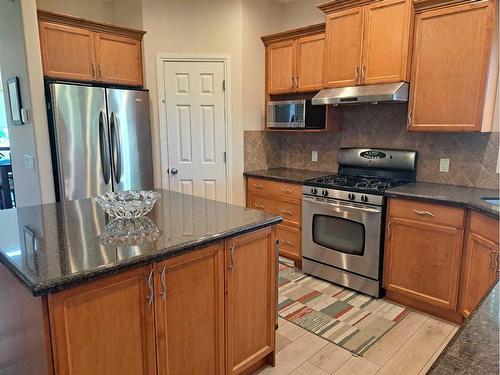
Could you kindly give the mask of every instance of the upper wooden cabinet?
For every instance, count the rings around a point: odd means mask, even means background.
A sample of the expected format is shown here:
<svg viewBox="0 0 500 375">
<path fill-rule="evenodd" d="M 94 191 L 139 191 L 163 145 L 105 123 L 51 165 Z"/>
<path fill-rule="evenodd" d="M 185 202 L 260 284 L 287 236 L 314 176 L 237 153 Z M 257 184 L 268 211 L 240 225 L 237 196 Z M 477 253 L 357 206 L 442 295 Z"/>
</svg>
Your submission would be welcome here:
<svg viewBox="0 0 500 375">
<path fill-rule="evenodd" d="M 415 31 L 412 64 L 408 121 L 408 129 L 414 131 L 480 131 L 481 127 L 486 84 L 489 64 L 495 0 L 462 2 L 458 5 L 444 6 L 439 2 L 420 1 L 422 6 L 428 3 L 440 6 L 420 9 L 416 3 Z"/>
<path fill-rule="evenodd" d="M 337 87 L 397 82 L 409 79 L 409 50 L 413 10 L 411 0 L 385 0 L 372 2 L 368 1 L 354 1 L 349 3 L 363 5 L 345 9 L 345 2 L 332 1 L 319 6 L 326 14 L 325 36 L 324 87 Z"/>
<path fill-rule="evenodd" d="M 324 35 L 324 24 L 320 24 L 263 37 L 261 38 L 266 46 L 266 72 L 267 94 L 279 94 L 297 92 L 306 92 L 317 91 L 323 88 L 323 69 Z"/>
<path fill-rule="evenodd" d="M 141 41 L 144 32 L 63 15 L 39 10 L 38 15 L 42 59 L 44 75 L 53 78 L 81 81 L 93 81 L 133 86 L 142 86 L 143 82 Z"/>
</svg>

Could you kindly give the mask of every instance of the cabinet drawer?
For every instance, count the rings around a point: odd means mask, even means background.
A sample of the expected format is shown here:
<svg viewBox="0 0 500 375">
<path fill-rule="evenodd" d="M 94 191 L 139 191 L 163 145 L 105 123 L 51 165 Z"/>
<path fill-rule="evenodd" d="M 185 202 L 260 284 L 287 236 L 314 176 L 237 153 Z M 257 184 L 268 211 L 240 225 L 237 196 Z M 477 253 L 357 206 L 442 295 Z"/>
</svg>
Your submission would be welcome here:
<svg viewBox="0 0 500 375">
<path fill-rule="evenodd" d="M 399 218 L 412 220 L 439 225 L 444 225 L 456 228 L 464 228 L 465 214 L 465 210 L 460 208 L 450 206 L 412 200 L 396 199 L 392 198 L 389 202 L 389 216 Z"/>
<path fill-rule="evenodd" d="M 284 220 L 284 224 L 297 227 L 301 227 L 301 208 L 300 204 L 297 204 L 280 201 L 276 201 L 275 209 L 275 213 L 282 216 Z"/>
<path fill-rule="evenodd" d="M 285 198 L 296 199 L 301 199 L 302 195 L 302 185 L 293 184 L 263 179 L 250 177 L 247 180 L 247 190 L 250 191 L 271 194 Z"/>
<path fill-rule="evenodd" d="M 300 229 L 288 227 L 284 225 L 278 225 L 277 233 L 277 237 L 280 242 L 280 254 L 286 257 L 297 260 L 301 258 L 301 233 Z"/>
<path fill-rule="evenodd" d="M 274 200 L 262 197 L 258 195 L 254 194 L 250 194 L 249 199 L 249 208 L 251 208 L 261 210 L 272 213 L 276 212 L 275 211 L 275 207 L 276 205 Z"/>
<path fill-rule="evenodd" d="M 475 233 L 497 244 L 499 243 L 499 221 L 476 212 L 470 212 L 470 231 Z"/>
</svg>

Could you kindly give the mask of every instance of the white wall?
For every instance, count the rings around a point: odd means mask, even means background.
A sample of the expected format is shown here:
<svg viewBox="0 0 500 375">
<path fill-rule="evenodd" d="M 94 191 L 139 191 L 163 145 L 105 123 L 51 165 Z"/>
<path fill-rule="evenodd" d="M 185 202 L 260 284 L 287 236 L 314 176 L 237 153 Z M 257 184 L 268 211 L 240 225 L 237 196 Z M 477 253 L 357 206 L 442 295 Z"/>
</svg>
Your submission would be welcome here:
<svg viewBox="0 0 500 375">
<path fill-rule="evenodd" d="M 282 23 L 283 30 L 287 30 L 324 22 L 325 22 L 325 14 L 315 6 L 325 1 L 319 0 L 296 0 L 291 2 L 287 2 L 283 4 L 283 25 Z"/>
<path fill-rule="evenodd" d="M 0 66 L 3 85 L 7 94 L 7 79 L 15 76 L 19 77 L 22 103 L 24 108 L 31 108 L 31 100 L 25 49 L 21 6 L 18 0 L 13 2 L 2 0 L 0 4 Z M 15 183 L 16 199 L 18 206 L 23 206 L 41 203 L 40 187 L 37 170 L 24 168 L 24 154 L 36 156 L 36 147 L 32 122 L 21 126 L 12 125 L 9 107 L 8 95 L 5 95 L 5 105 L 7 109 L 7 118 L 11 148 L 11 154 L 12 166 Z"/>
<path fill-rule="evenodd" d="M 94 20 L 102 22 L 111 23 L 113 22 L 113 5 L 112 1 L 98 0 L 36 0 L 37 7 L 41 9 L 67 14 L 75 16 Z"/>
</svg>

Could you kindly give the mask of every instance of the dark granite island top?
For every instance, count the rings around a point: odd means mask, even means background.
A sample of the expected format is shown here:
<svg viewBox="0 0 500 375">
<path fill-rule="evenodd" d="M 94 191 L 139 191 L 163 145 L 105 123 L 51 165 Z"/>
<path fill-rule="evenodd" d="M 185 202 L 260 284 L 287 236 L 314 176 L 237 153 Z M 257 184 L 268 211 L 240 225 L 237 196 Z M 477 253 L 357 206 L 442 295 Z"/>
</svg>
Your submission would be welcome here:
<svg viewBox="0 0 500 375">
<path fill-rule="evenodd" d="M 499 373 L 499 327 L 500 288 L 500 284 L 497 283 L 474 312 L 468 318 L 463 324 L 432 366 L 428 373 L 432 375 L 449 375 L 468 374 L 472 375 L 481 374 L 490 374 L 495 375 Z"/>
<path fill-rule="evenodd" d="M 307 180 L 329 175 L 336 174 L 336 172 L 332 172 L 316 171 L 297 169 L 289 168 L 270 168 L 270 169 L 251 171 L 245 171 L 244 175 L 248 177 L 255 177 L 278 181 L 291 183 L 298 184 L 303 184 Z"/>
<path fill-rule="evenodd" d="M 162 196 L 148 216 L 162 233 L 155 243 L 138 245 L 118 246 L 103 245 L 97 238 L 111 220 L 92 199 L 88 199 L 20 208 L 0 211 L 0 261 L 21 280 L 34 296 L 39 296 L 84 282 L 157 260 L 167 259 L 228 238 L 273 225 L 282 221 L 282 217 L 250 209 L 164 190 L 159 190 Z"/>
<path fill-rule="evenodd" d="M 484 197 L 495 198 L 499 197 L 499 191 L 497 190 L 442 184 L 422 182 L 415 182 L 386 190 L 385 195 L 391 197 L 410 199 L 425 200 L 437 203 L 442 203 L 455 205 L 474 210 L 487 215 L 493 218 L 498 219 L 500 215 L 500 208 L 479 198 Z"/>
</svg>

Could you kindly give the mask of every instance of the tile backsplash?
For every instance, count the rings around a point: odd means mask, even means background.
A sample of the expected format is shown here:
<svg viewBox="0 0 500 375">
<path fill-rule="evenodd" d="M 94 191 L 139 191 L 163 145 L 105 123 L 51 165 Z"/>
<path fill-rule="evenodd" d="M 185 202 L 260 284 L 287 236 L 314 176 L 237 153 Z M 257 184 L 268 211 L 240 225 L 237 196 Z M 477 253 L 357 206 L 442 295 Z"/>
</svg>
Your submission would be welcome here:
<svg viewBox="0 0 500 375">
<path fill-rule="evenodd" d="M 364 147 L 409 149 L 418 151 L 417 180 L 458 185 L 499 189 L 499 175 L 496 171 L 499 152 L 499 133 L 419 133 L 406 131 L 407 104 L 380 104 L 371 105 L 337 107 L 341 114 L 343 129 L 341 133 L 308 133 L 245 131 L 244 144 L 245 170 L 254 170 L 278 167 L 284 167 L 335 172 L 337 168 L 337 152 L 340 147 Z M 448 173 L 439 172 L 439 158 L 450 158 L 450 168 Z M 311 151 L 318 151 L 318 162 L 311 162 Z"/>
</svg>

